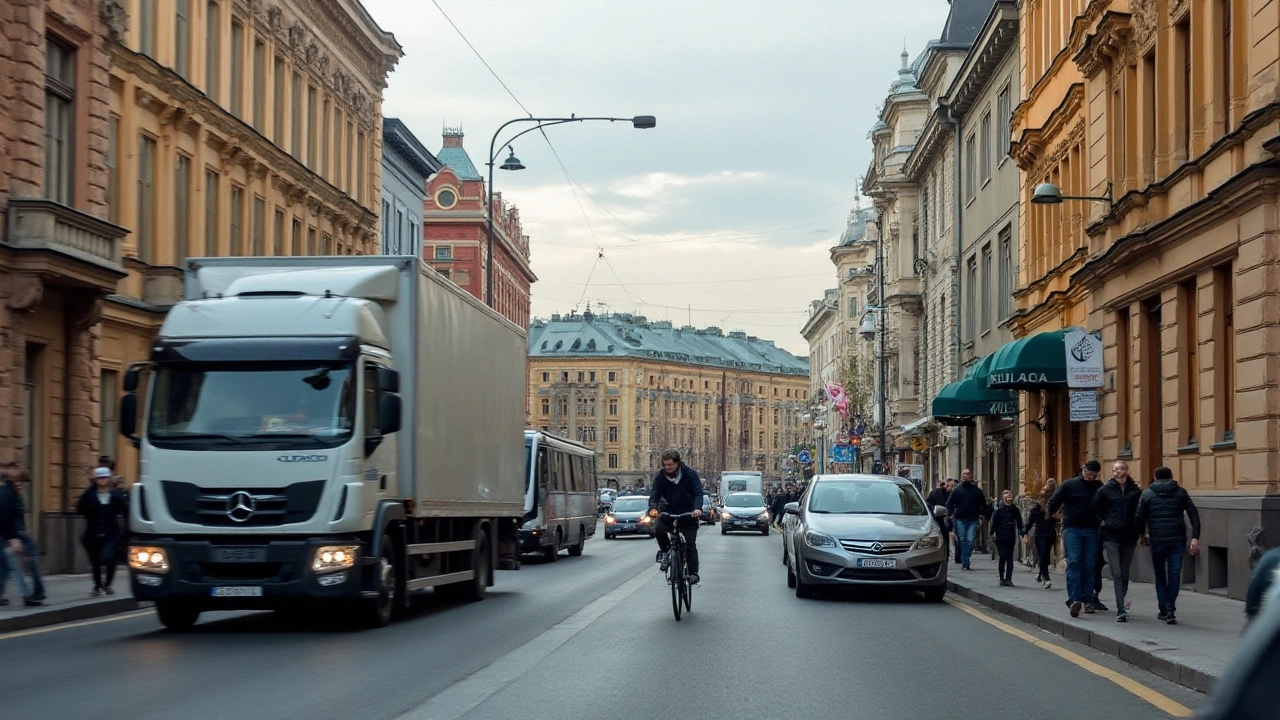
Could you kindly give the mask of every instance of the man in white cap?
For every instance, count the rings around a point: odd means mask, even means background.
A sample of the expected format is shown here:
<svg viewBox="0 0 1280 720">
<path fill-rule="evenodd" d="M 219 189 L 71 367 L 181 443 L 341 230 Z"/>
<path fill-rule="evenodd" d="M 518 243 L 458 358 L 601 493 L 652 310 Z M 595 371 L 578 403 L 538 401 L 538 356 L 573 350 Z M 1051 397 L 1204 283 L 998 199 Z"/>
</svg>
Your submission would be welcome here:
<svg viewBox="0 0 1280 720">
<path fill-rule="evenodd" d="M 117 547 L 122 538 L 123 530 L 122 522 L 128 519 L 128 498 L 122 490 L 113 488 L 114 474 L 109 467 L 97 467 L 93 475 L 93 484 L 82 494 L 77 503 L 77 511 L 86 518 L 86 527 L 82 539 L 92 567 L 94 586 L 92 593 L 95 597 L 103 593 L 114 594 L 112 583 L 117 563 Z"/>
</svg>

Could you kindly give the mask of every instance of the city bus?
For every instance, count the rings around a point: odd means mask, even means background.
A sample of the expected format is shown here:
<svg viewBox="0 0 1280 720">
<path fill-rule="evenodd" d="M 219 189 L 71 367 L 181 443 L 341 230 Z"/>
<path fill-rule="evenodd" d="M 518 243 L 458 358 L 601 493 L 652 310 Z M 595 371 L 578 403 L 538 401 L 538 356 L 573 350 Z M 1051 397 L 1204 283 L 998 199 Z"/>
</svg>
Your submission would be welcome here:
<svg viewBox="0 0 1280 720">
<path fill-rule="evenodd" d="M 571 556 L 581 556 L 587 539 L 595 535 L 599 495 L 595 453 L 591 448 L 576 442 L 540 431 L 526 430 L 524 437 L 526 452 L 526 512 L 520 534 L 520 549 L 522 553 L 541 553 L 547 562 L 557 561 L 561 549 L 567 548 Z"/>
</svg>

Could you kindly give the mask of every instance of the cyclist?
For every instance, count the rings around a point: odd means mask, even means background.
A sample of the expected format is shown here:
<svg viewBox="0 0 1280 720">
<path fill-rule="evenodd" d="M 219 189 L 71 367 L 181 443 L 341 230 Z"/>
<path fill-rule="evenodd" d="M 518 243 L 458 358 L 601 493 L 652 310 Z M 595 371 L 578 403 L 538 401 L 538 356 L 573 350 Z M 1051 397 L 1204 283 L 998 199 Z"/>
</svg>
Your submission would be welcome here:
<svg viewBox="0 0 1280 720">
<path fill-rule="evenodd" d="M 701 479 L 697 472 L 683 463 L 679 452 L 673 448 L 662 452 L 662 469 L 652 479 L 650 495 L 650 516 L 655 518 L 654 526 L 656 539 L 660 548 L 657 558 L 663 572 L 667 571 L 670 542 L 669 534 L 673 527 L 673 520 L 659 515 L 659 506 L 665 502 L 664 512 L 672 515 L 692 513 L 692 522 L 682 524 L 679 529 L 686 541 L 687 547 L 686 557 L 690 584 L 696 584 L 699 580 L 698 552 L 696 546 L 696 539 L 704 492 Z"/>
</svg>

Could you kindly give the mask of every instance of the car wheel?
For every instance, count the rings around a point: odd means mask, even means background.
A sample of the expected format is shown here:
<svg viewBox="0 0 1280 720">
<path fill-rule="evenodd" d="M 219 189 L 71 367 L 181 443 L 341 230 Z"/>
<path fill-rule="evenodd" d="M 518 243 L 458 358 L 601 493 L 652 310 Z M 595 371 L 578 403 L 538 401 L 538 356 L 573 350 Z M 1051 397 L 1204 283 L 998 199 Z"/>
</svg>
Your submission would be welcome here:
<svg viewBox="0 0 1280 720">
<path fill-rule="evenodd" d="M 721 533 L 722 535 L 726 535 L 727 534 L 727 530 L 722 524 L 721 529 Z"/>
<path fill-rule="evenodd" d="M 585 528 L 580 527 L 578 543 L 570 548 L 569 551 L 570 556 L 577 557 L 581 556 L 585 548 L 586 536 Z"/>
<path fill-rule="evenodd" d="M 926 602 L 940 602 L 944 599 L 947 589 L 945 585 L 927 588 L 923 591 Z"/>
<path fill-rule="evenodd" d="M 786 545 L 784 537 L 782 557 L 782 564 L 789 567 L 787 550 Z"/>
<path fill-rule="evenodd" d="M 795 580 L 794 588 L 796 597 L 800 599 L 811 599 L 814 595 L 814 586 L 804 582 L 799 572 L 794 572 Z"/>
<path fill-rule="evenodd" d="M 789 565 L 787 567 L 787 588 L 795 589 L 797 584 L 797 580 L 796 575 L 792 571 Z"/>
<path fill-rule="evenodd" d="M 762 535 L 767 536 L 771 533 L 768 527 L 766 527 L 762 529 Z"/>
</svg>

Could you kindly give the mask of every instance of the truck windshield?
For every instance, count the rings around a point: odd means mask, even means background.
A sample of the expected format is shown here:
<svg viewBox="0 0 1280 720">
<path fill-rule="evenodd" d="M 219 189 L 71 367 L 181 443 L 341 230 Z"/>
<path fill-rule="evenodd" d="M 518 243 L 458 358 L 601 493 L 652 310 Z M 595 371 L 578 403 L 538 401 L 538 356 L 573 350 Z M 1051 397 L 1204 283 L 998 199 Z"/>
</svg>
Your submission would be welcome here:
<svg viewBox="0 0 1280 720">
<path fill-rule="evenodd" d="M 155 380 L 148 423 L 148 439 L 158 447 L 176 449 L 227 450 L 269 450 L 335 447 L 346 442 L 353 432 L 356 400 L 355 378 L 349 365 L 305 364 L 255 365 L 182 365 L 160 366 Z"/>
</svg>

